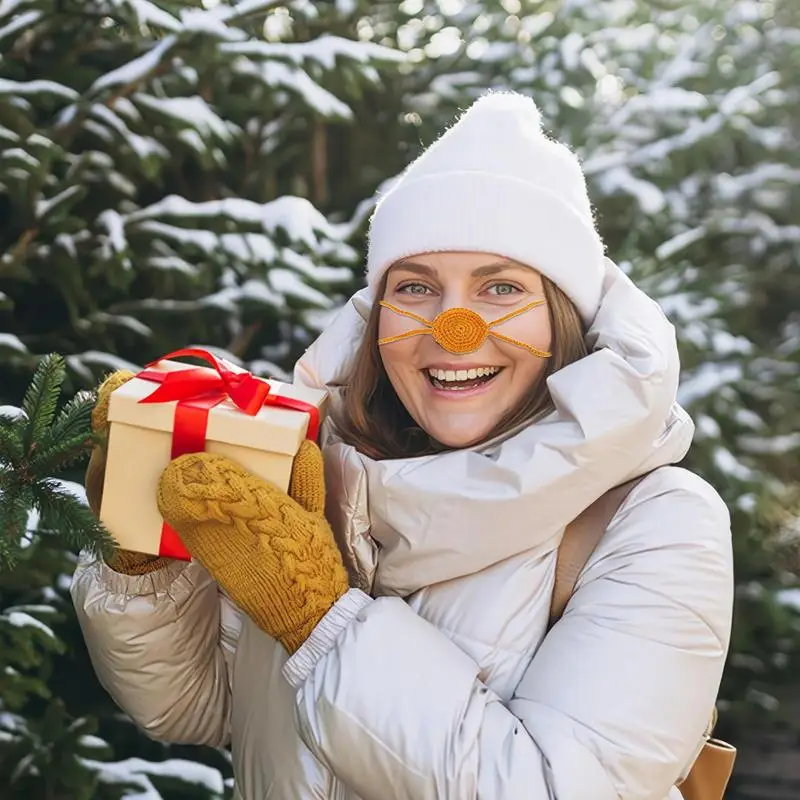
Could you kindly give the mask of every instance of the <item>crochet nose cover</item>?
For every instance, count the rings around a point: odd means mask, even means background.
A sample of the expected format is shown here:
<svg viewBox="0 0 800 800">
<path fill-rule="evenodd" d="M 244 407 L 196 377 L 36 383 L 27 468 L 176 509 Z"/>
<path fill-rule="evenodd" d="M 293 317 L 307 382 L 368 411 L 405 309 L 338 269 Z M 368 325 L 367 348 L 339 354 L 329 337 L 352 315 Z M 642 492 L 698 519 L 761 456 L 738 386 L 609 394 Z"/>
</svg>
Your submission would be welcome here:
<svg viewBox="0 0 800 800">
<path fill-rule="evenodd" d="M 394 336 L 378 339 L 378 345 L 385 345 L 418 335 L 431 334 L 439 346 L 451 353 L 461 355 L 477 351 L 484 343 L 489 336 L 524 349 L 541 359 L 550 357 L 551 353 L 494 331 L 495 327 L 532 309 L 545 304 L 546 300 L 537 300 L 507 314 L 488 324 L 477 312 L 470 309 L 458 307 L 445 310 L 430 321 L 409 311 L 404 310 L 384 301 L 379 301 L 380 305 L 398 314 L 409 318 L 425 326 Z"/>
</svg>

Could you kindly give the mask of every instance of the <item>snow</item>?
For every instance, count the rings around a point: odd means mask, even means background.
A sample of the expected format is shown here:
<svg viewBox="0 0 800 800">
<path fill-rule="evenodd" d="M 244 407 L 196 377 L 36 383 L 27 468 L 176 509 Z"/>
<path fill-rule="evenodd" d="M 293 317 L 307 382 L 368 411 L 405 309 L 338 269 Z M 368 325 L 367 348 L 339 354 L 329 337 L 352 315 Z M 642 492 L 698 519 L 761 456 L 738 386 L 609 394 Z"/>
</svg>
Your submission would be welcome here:
<svg viewBox="0 0 800 800">
<path fill-rule="evenodd" d="M 313 280 L 331 284 L 351 281 L 353 276 L 352 271 L 349 267 L 334 267 L 316 264 L 303 254 L 283 247 L 277 260 Z M 350 261 L 353 254 L 349 251 L 339 260 Z M 322 247 L 322 251 L 327 249 Z"/>
<path fill-rule="evenodd" d="M 183 30 L 187 32 L 202 33 L 222 40 L 241 39 L 247 37 L 244 32 L 235 28 L 230 28 L 216 14 L 200 9 L 181 9 L 180 15 Z"/>
<path fill-rule="evenodd" d="M 184 142 L 199 153 L 205 153 L 208 149 L 207 145 L 200 134 L 194 129 L 185 128 L 179 132 L 179 139 Z"/>
<path fill-rule="evenodd" d="M 86 734 L 80 737 L 79 742 L 80 746 L 84 748 L 91 749 L 107 750 L 109 747 L 108 743 L 98 736 Z"/>
<path fill-rule="evenodd" d="M 217 113 L 213 111 L 206 101 L 199 96 L 166 98 L 152 96 L 140 93 L 132 96 L 134 101 L 174 118 L 191 126 L 203 135 L 210 136 L 215 136 L 225 141 L 231 141 L 233 132 L 229 123 L 225 122 Z"/>
<path fill-rule="evenodd" d="M 217 769 L 201 764 L 183 759 L 170 759 L 161 762 L 132 758 L 112 763 L 92 760 L 83 758 L 82 763 L 98 775 L 102 783 L 113 784 L 132 784 L 135 788 L 134 793 L 125 793 L 126 800 L 162 800 L 161 795 L 149 779 L 149 775 L 169 778 L 187 783 L 202 789 L 213 796 L 222 798 L 224 790 L 223 778 Z"/>
<path fill-rule="evenodd" d="M 610 126 L 621 126 L 627 123 L 633 115 L 647 115 L 655 112 L 659 114 L 669 113 L 677 115 L 678 113 L 695 114 L 707 108 L 709 104 L 708 98 L 698 92 L 686 90 L 681 88 L 672 87 L 653 90 L 646 93 L 634 96 L 615 112 L 609 121 Z"/>
<path fill-rule="evenodd" d="M 198 272 L 198 268 L 181 257 L 174 255 L 166 255 L 164 256 L 153 256 L 147 260 L 147 266 L 160 270 L 180 272 L 188 276 L 193 277 L 197 276 Z"/>
<path fill-rule="evenodd" d="M 779 603 L 800 613 L 800 588 L 790 589 L 782 590 L 776 593 L 776 599 Z"/>
<path fill-rule="evenodd" d="M 0 332 L 0 349 L 12 350 L 19 353 L 27 354 L 28 350 L 24 343 L 14 334 L 6 332 Z"/>
<path fill-rule="evenodd" d="M 0 408 L 0 417 L 7 419 L 16 419 L 25 418 L 25 413 L 21 408 L 10 405 L 2 405 Z"/>
<path fill-rule="evenodd" d="M 39 168 L 41 164 L 39 160 L 22 148 L 16 147 L 14 148 L 9 148 L 0 154 L 0 158 L 7 160 L 16 160 L 35 170 Z"/>
<path fill-rule="evenodd" d="M 96 382 L 97 373 L 121 370 L 128 370 L 137 373 L 141 368 L 124 359 L 109 353 L 94 350 L 90 350 L 79 354 L 65 355 L 65 361 L 68 368 L 79 374 L 86 383 L 91 385 Z"/>
<path fill-rule="evenodd" d="M 57 639 L 51 628 L 41 621 L 27 613 L 20 611 L 11 611 L 10 613 L 4 612 L 2 618 L 11 625 L 15 627 L 33 627 L 46 635 L 50 638 Z"/>
<path fill-rule="evenodd" d="M 91 108 L 91 113 L 119 134 L 127 143 L 138 157 L 144 160 L 153 154 L 167 158 L 169 154 L 165 147 L 153 138 L 133 133 L 122 119 L 110 108 L 100 103 L 95 103 Z M 101 126 L 102 137 L 109 141 L 113 139 Z M 90 120 L 83 124 L 88 128 L 92 121 Z"/>
<path fill-rule="evenodd" d="M 190 231 L 153 222 L 157 218 L 208 219 L 222 217 L 241 224 L 259 224 L 266 232 L 274 234 L 279 230 L 284 230 L 291 240 L 302 243 L 313 249 L 319 243 L 318 234 L 336 238 L 342 235 L 344 230 L 333 225 L 305 198 L 285 196 L 264 204 L 240 198 L 230 198 L 196 203 L 178 195 L 169 195 L 163 199 L 128 215 L 127 224 L 147 223 L 150 230 L 157 230 L 166 235 L 192 242 L 197 235 L 205 243 L 200 246 L 210 252 L 217 245 L 218 237 L 209 231 Z"/>
<path fill-rule="evenodd" d="M 118 191 L 122 195 L 128 197 L 135 197 L 137 190 L 136 185 L 120 173 L 115 170 L 110 170 L 105 176 L 110 186 Z"/>
<path fill-rule="evenodd" d="M 163 39 L 149 51 L 124 65 L 101 76 L 89 89 L 89 94 L 95 94 L 116 86 L 133 84 L 144 79 L 159 66 L 166 53 L 176 44 L 178 38 L 174 35 L 169 35 Z"/>
<path fill-rule="evenodd" d="M 77 482 L 63 479 L 53 478 L 53 480 L 61 490 L 66 492 L 73 496 L 77 500 L 85 505 L 89 504 L 88 503 L 85 488 L 83 485 Z"/>
<path fill-rule="evenodd" d="M 715 465 L 720 472 L 738 480 L 747 481 L 753 479 L 753 471 L 740 462 L 728 449 L 721 447 L 716 447 L 713 452 L 713 459 Z"/>
<path fill-rule="evenodd" d="M 284 0 L 241 0 L 232 5 L 218 5 L 212 12 L 220 19 L 227 22 L 250 15 L 266 11 L 274 7 L 282 4 Z"/>
<path fill-rule="evenodd" d="M 112 314 L 101 311 L 95 311 L 90 316 L 90 320 L 109 326 L 115 326 L 126 330 L 144 338 L 149 338 L 153 335 L 151 328 L 136 318 L 125 314 Z"/>
<path fill-rule="evenodd" d="M 579 33 L 575 32 L 571 32 L 561 41 L 561 54 L 564 65 L 566 69 L 572 71 L 577 69 L 580 64 L 580 56 L 584 46 L 584 37 Z"/>
<path fill-rule="evenodd" d="M 268 377 L 287 382 L 291 382 L 291 377 L 288 372 L 279 366 L 272 362 L 264 359 L 255 359 L 249 362 L 249 371 L 258 376 L 263 377 Z"/>
<path fill-rule="evenodd" d="M 42 12 L 38 11 L 28 11 L 20 15 L 6 25 L 0 28 L 0 41 L 17 33 L 22 30 L 34 24 L 40 20 L 42 16 Z M 3 16 L 0 12 L 0 19 Z"/>
<path fill-rule="evenodd" d="M 304 283 L 296 273 L 287 269 L 272 268 L 268 274 L 269 281 L 274 290 L 287 297 L 294 297 L 311 303 L 324 308 L 330 307 L 333 303 L 328 296 Z"/>
<path fill-rule="evenodd" d="M 181 31 L 182 27 L 180 23 L 176 18 L 148 0 L 126 0 L 127 4 L 134 10 L 141 25 L 151 25 L 158 27 L 177 33 Z"/>
<path fill-rule="evenodd" d="M 656 258 L 661 261 L 668 260 L 697 242 L 702 240 L 707 234 L 706 226 L 699 226 L 676 235 L 667 241 L 661 244 L 655 251 Z"/>
<path fill-rule="evenodd" d="M 736 175 L 722 174 L 716 176 L 715 187 L 720 199 L 730 202 L 736 202 L 744 193 L 762 188 L 767 183 L 778 182 L 786 187 L 800 183 L 800 169 L 794 169 L 785 164 L 775 163 L 763 163 L 751 170 Z"/>
<path fill-rule="evenodd" d="M 79 96 L 78 92 L 61 84 L 48 80 L 36 80 L 21 82 L 0 78 L 0 95 L 15 95 L 19 96 L 30 95 L 35 95 L 39 93 L 50 94 L 54 94 L 69 100 L 77 100 Z"/>
<path fill-rule="evenodd" d="M 800 433 L 793 433 L 782 435 L 776 435 L 768 438 L 764 437 L 746 436 L 741 438 L 740 442 L 742 446 L 747 452 L 755 454 L 767 454 L 778 455 L 791 453 L 795 450 L 800 449 Z"/>
<path fill-rule="evenodd" d="M 328 309 L 308 309 L 303 312 L 303 321 L 315 332 L 320 333 L 328 328 L 340 311 L 340 307 L 333 307 Z"/>
<path fill-rule="evenodd" d="M 289 90 L 300 95 L 306 103 L 322 116 L 349 120 L 353 118 L 352 110 L 333 94 L 319 85 L 305 71 L 276 61 L 263 63 L 257 63 L 246 61 L 238 61 L 231 64 L 232 71 L 248 75 L 257 76 L 268 86 L 274 89 L 281 88 Z"/>
<path fill-rule="evenodd" d="M 0 19 L 9 16 L 16 11 L 23 5 L 29 2 L 29 0 L 0 0 Z"/>
<path fill-rule="evenodd" d="M 219 239 L 216 234 L 210 231 L 182 228 L 151 220 L 146 220 L 140 223 L 130 220 L 130 215 L 128 221 L 136 226 L 138 231 L 151 233 L 178 244 L 189 245 L 199 248 L 209 255 L 213 253 L 219 246 Z"/>
<path fill-rule="evenodd" d="M 666 204 L 665 196 L 661 190 L 653 184 L 635 176 L 622 165 L 608 170 L 598 177 L 598 183 L 606 194 L 611 194 L 620 191 L 630 195 L 636 199 L 643 213 L 648 214 L 656 214 L 662 211 Z"/>
<path fill-rule="evenodd" d="M 689 406 L 728 385 L 735 384 L 742 379 L 742 367 L 738 364 L 726 364 L 720 365 L 708 362 L 700 366 L 684 378 L 678 392 L 678 401 L 685 406 Z"/>
<path fill-rule="evenodd" d="M 748 84 L 731 89 L 719 105 L 719 111 L 722 115 L 729 116 L 746 110 L 757 111 L 759 107 L 752 105 L 752 101 L 760 94 L 781 84 L 781 77 L 778 72 L 772 71 L 761 76 Z"/>
<path fill-rule="evenodd" d="M 223 248 L 236 258 L 243 262 L 270 264 L 276 260 L 278 253 L 278 249 L 271 239 L 263 234 L 246 233 L 240 234 L 226 234 L 221 237 Z"/>
<path fill-rule="evenodd" d="M 127 240 L 125 234 L 125 222 L 122 216 L 116 211 L 112 209 L 107 209 L 99 215 L 97 221 L 100 226 L 105 229 L 108 239 L 108 244 L 115 253 L 123 253 L 127 250 L 128 246 Z"/>
<path fill-rule="evenodd" d="M 245 42 L 220 45 L 220 51 L 225 52 L 267 59 L 282 58 L 298 66 L 307 61 L 314 61 L 327 70 L 334 70 L 339 60 L 344 59 L 364 64 L 377 61 L 400 62 L 407 60 L 407 55 L 401 51 L 372 43 L 356 41 L 337 36 L 326 34 L 308 42 L 287 43 L 279 42 L 265 42 L 251 39 Z"/>
<path fill-rule="evenodd" d="M 19 611 L 29 613 L 34 613 L 57 614 L 56 610 L 52 605 L 38 604 L 26 604 L 6 608 L 4 613 L 9 613 L 13 611 Z"/>
<path fill-rule="evenodd" d="M 251 280 L 240 286 L 226 287 L 196 300 L 158 299 L 141 300 L 131 304 L 135 309 L 175 313 L 194 313 L 203 308 L 217 308 L 235 315 L 239 312 L 238 304 L 244 300 L 248 300 L 277 309 L 284 307 L 284 298 L 274 293 L 261 281 Z"/>
<path fill-rule="evenodd" d="M 113 142 L 114 137 L 112 133 L 106 128 L 93 120 L 89 119 L 83 123 L 84 129 L 94 134 L 107 143 Z"/>
<path fill-rule="evenodd" d="M 39 200 L 36 205 L 35 215 L 37 220 L 42 220 L 55 207 L 61 203 L 79 194 L 82 190 L 81 185 L 74 185 L 68 187 L 64 190 L 51 198 Z"/>
<path fill-rule="evenodd" d="M 749 340 L 742 336 L 737 336 L 732 334 L 726 330 L 719 330 L 711 332 L 710 337 L 709 355 L 720 356 L 729 356 L 733 354 L 749 354 L 755 351 L 753 343 Z"/>
<path fill-rule="evenodd" d="M 246 300 L 274 308 L 281 308 L 284 302 L 284 298 L 270 289 L 263 281 L 255 280 L 248 280 L 240 286 L 226 287 L 197 301 L 188 302 L 188 307 L 215 306 L 235 313 L 238 309 L 239 302 Z"/>
</svg>

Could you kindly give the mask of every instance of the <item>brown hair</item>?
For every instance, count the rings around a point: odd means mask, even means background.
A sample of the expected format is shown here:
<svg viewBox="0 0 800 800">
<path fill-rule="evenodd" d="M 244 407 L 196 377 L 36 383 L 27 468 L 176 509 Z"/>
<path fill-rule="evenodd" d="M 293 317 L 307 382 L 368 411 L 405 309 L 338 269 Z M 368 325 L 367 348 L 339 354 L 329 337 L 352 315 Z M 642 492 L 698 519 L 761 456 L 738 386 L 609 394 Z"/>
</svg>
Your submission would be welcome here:
<svg viewBox="0 0 800 800">
<path fill-rule="evenodd" d="M 343 441 L 369 457 L 376 459 L 406 458 L 433 454 L 449 449 L 433 439 L 417 425 L 400 401 L 385 372 L 377 343 L 380 307 L 377 301 L 372 307 L 353 367 L 343 391 L 343 403 L 336 419 L 336 424 Z M 532 422 L 551 412 L 553 405 L 546 383 L 547 377 L 568 364 L 578 360 L 587 354 L 584 326 L 575 306 L 554 283 L 542 276 L 552 331 L 552 353 L 543 372 L 529 392 L 518 405 L 502 418 L 486 438 L 487 440 L 500 436 L 525 422 Z M 384 296 L 387 279 L 385 275 L 375 297 Z"/>
</svg>

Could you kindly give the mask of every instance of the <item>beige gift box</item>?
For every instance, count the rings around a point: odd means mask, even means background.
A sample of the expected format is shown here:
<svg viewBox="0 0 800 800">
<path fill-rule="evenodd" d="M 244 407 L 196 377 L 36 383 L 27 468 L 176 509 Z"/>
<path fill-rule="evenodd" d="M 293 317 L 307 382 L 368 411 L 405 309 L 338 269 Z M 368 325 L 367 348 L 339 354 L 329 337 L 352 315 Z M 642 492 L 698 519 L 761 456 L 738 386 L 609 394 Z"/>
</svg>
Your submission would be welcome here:
<svg viewBox="0 0 800 800">
<path fill-rule="evenodd" d="M 157 487 L 161 474 L 171 460 L 173 432 L 177 401 L 140 403 L 161 385 L 157 382 L 136 377 L 111 393 L 108 418 L 110 423 L 105 481 L 99 518 L 123 549 L 154 555 L 164 555 L 187 560 L 191 557 L 170 529 L 166 530 L 156 502 Z M 266 404 L 253 416 L 247 415 L 227 397 L 208 411 L 204 451 L 229 457 L 253 474 L 284 490 L 288 489 L 294 457 L 307 433 L 310 415 L 301 411 Z M 322 418 L 328 393 L 315 389 L 268 380 L 271 396 L 291 398 L 316 406 Z M 146 372 L 168 372 L 187 369 L 200 369 L 216 377 L 216 371 L 164 359 Z"/>
</svg>

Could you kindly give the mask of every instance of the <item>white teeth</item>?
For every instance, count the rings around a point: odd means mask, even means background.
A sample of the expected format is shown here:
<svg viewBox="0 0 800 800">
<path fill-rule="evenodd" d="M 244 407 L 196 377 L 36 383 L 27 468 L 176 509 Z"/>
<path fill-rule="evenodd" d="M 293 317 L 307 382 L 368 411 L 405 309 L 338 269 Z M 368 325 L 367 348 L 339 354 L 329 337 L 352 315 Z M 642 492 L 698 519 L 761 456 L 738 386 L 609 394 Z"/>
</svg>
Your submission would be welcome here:
<svg viewBox="0 0 800 800">
<path fill-rule="evenodd" d="M 481 367 L 467 370 L 451 370 L 429 369 L 428 372 L 431 377 L 441 382 L 449 382 L 471 380 L 480 377 L 485 377 L 493 375 L 500 371 L 500 367 Z"/>
</svg>

